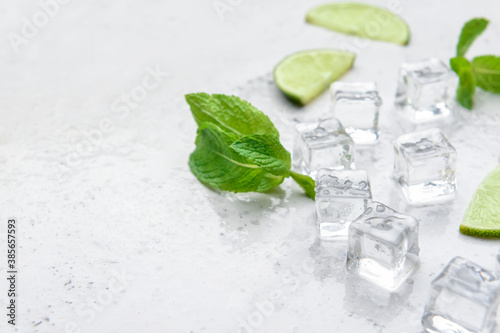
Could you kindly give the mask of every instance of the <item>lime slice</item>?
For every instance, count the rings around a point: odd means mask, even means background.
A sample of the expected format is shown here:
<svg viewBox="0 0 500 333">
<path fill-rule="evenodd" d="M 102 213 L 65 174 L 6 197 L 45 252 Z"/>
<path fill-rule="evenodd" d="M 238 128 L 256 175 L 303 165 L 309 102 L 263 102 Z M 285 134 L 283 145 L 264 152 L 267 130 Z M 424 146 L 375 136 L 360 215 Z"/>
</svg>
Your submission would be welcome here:
<svg viewBox="0 0 500 333">
<path fill-rule="evenodd" d="M 275 83 L 285 95 L 293 101 L 301 105 L 305 105 L 319 95 L 328 88 L 331 83 L 339 78 L 351 68 L 355 58 L 355 54 L 350 52 L 335 50 L 310 50 L 292 54 L 281 61 L 274 69 L 274 75 Z"/>
<path fill-rule="evenodd" d="M 333 3 L 319 6 L 312 9 L 307 13 L 306 20 L 309 23 L 342 33 L 377 40 L 385 41 L 403 45 L 408 44 L 410 34 L 408 26 L 405 21 L 398 16 L 387 10 L 377 7 L 364 4 L 354 3 Z"/>
<path fill-rule="evenodd" d="M 463 222 L 460 226 L 460 232 L 466 235 L 484 238 L 500 238 L 500 166 L 499 166 L 485 178 L 477 190 L 464 216 Z"/>
</svg>

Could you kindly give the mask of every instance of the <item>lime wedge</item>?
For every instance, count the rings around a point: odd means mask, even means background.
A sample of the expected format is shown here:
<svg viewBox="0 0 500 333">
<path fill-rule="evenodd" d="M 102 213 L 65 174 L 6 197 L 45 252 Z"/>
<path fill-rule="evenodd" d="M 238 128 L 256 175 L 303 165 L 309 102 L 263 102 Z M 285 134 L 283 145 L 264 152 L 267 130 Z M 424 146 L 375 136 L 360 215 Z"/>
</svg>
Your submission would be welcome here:
<svg viewBox="0 0 500 333">
<path fill-rule="evenodd" d="M 477 190 L 464 216 L 463 222 L 460 226 L 460 232 L 466 235 L 483 238 L 500 238 L 500 166 L 499 166 L 485 178 Z"/>
<path fill-rule="evenodd" d="M 403 45 L 408 44 L 410 34 L 408 26 L 405 21 L 398 16 L 387 10 L 377 7 L 369 5 L 357 3 L 333 3 L 319 6 L 312 9 L 307 13 L 306 22 L 338 32 L 370 39 L 385 41 Z"/>
<path fill-rule="evenodd" d="M 328 88 L 331 83 L 339 78 L 351 68 L 355 58 L 355 54 L 350 52 L 335 50 L 310 50 L 292 54 L 281 61 L 274 69 L 274 75 L 275 83 L 284 94 L 294 102 L 304 106 Z"/>
</svg>

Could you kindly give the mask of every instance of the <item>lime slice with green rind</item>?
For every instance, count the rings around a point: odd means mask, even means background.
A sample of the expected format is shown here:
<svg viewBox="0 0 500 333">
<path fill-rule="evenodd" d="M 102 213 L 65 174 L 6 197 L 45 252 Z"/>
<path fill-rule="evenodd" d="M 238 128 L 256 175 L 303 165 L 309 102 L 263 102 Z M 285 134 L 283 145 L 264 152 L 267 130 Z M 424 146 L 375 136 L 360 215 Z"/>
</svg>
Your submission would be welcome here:
<svg viewBox="0 0 500 333">
<path fill-rule="evenodd" d="M 485 178 L 477 190 L 464 216 L 463 222 L 460 226 L 460 232 L 466 235 L 483 238 L 500 238 L 500 166 L 499 166 Z"/>
<path fill-rule="evenodd" d="M 404 20 L 390 11 L 374 6 L 357 3 L 332 3 L 319 6 L 312 9 L 307 13 L 306 20 L 309 23 L 342 33 L 371 39 L 384 41 L 404 45 L 408 44 L 410 33 L 408 26 Z"/>
<path fill-rule="evenodd" d="M 274 69 L 274 79 L 276 84 L 287 97 L 297 104 L 304 105 L 308 103 L 319 95 L 329 87 L 331 83 L 338 79 L 348 71 L 352 66 L 355 58 L 355 54 L 350 52 L 337 50 L 326 49 L 322 50 L 315 50 L 303 51 L 290 55 L 281 61 Z"/>
</svg>

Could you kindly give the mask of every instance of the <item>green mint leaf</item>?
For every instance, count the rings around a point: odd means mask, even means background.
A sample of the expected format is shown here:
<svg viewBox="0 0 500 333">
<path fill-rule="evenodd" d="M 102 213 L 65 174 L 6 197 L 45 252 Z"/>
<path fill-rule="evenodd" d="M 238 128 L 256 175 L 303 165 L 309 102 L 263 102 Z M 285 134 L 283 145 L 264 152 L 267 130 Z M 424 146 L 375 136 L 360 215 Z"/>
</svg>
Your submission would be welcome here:
<svg viewBox="0 0 500 333">
<path fill-rule="evenodd" d="M 280 144 L 279 133 L 267 116 L 247 102 L 236 97 L 217 94 L 196 93 L 185 96 L 195 120 L 199 126 L 196 141 L 196 149 L 190 156 L 189 165 L 194 175 L 203 183 L 212 188 L 225 191 L 240 192 L 265 192 L 282 183 L 285 178 L 291 176 L 306 192 L 309 197 L 314 199 L 314 181 L 309 177 L 291 172 L 291 160 L 290 153 Z"/>
<path fill-rule="evenodd" d="M 291 171 L 291 176 L 296 183 L 303 189 L 308 197 L 314 200 L 316 195 L 315 190 L 315 182 L 311 177 Z"/>
<path fill-rule="evenodd" d="M 476 82 L 477 86 L 484 90 L 495 93 L 500 93 L 500 57 L 491 55 L 486 55 L 474 58 L 472 62 L 472 71 L 474 75 Z"/>
<path fill-rule="evenodd" d="M 226 132 L 235 134 L 241 137 L 246 135 L 263 134 L 275 135 L 279 137 L 279 133 L 267 116 L 247 102 L 235 96 L 230 96 L 218 94 L 194 93 L 185 96 L 187 102 L 190 106 L 193 116 L 198 125 L 208 122 L 215 124 Z"/>
<path fill-rule="evenodd" d="M 290 175 L 291 162 L 291 158 L 290 154 L 281 144 L 278 137 L 271 135 L 263 135 L 258 134 L 254 135 L 246 136 L 231 144 L 230 148 L 234 150 L 242 156 L 246 157 L 253 163 L 272 174 L 287 177 Z"/>
<path fill-rule="evenodd" d="M 483 18 L 474 18 L 466 23 L 463 27 L 461 32 L 457 46 L 457 57 L 463 57 L 471 45 L 474 41 L 486 28 L 489 22 L 489 21 Z"/>
<path fill-rule="evenodd" d="M 459 84 L 457 88 L 456 94 L 456 98 L 459 103 L 466 108 L 470 110 L 472 109 L 474 102 L 474 97 L 476 85 L 474 74 L 473 74 L 470 62 L 466 59 L 462 57 L 456 57 L 451 59 L 450 60 L 450 65 L 452 69 L 459 77 Z"/>
<path fill-rule="evenodd" d="M 199 127 L 196 142 L 196 150 L 190 155 L 189 165 L 193 173 L 201 182 L 210 187 L 221 190 L 236 192 L 265 192 L 282 183 L 285 177 L 271 174 L 234 150 L 229 147 L 240 138 L 232 133 L 228 133 L 213 123 L 204 123 Z"/>
</svg>

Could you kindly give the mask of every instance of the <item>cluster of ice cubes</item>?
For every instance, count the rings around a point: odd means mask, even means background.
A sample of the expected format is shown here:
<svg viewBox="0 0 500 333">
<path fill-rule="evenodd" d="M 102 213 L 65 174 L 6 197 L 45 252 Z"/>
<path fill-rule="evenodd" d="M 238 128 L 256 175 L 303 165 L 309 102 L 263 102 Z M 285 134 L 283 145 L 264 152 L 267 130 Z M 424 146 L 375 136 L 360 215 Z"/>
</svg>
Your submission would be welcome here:
<svg viewBox="0 0 500 333">
<path fill-rule="evenodd" d="M 332 83 L 330 90 L 332 102 L 331 118 L 316 122 L 300 123 L 296 125 L 296 136 L 293 158 L 295 170 L 314 177 L 319 169 L 324 168 L 339 169 L 355 169 L 355 145 L 363 145 L 376 143 L 379 137 L 378 119 L 382 102 L 375 82 L 340 82 Z M 436 202 L 452 199 L 456 189 L 455 173 L 456 161 L 456 151 L 439 129 L 432 129 L 403 135 L 394 141 L 395 154 L 394 175 L 408 201 L 413 204 Z M 404 111 L 412 122 L 429 122 L 443 119 L 450 114 L 452 99 L 457 80 L 456 76 L 440 59 L 433 58 L 422 61 L 401 64 L 395 103 Z"/>
<path fill-rule="evenodd" d="M 319 231 L 319 235 L 322 240 L 337 240 L 348 239 L 348 246 L 346 267 L 349 272 L 390 290 L 396 289 L 417 267 L 419 250 L 418 243 L 418 222 L 415 218 L 397 212 L 381 203 L 372 201 L 372 196 L 367 173 L 363 170 L 345 170 L 319 169 L 316 179 L 316 217 Z"/>
<path fill-rule="evenodd" d="M 409 133 L 401 136 L 394 141 L 395 158 L 394 163 L 394 176 L 408 202 L 415 204 L 437 203 L 453 198 L 456 190 L 456 179 L 455 174 L 457 154 L 455 149 L 437 127 L 426 130 Z M 441 60 L 433 58 L 418 62 L 406 63 L 401 64 L 396 97 L 396 104 L 413 123 L 424 123 L 439 124 L 439 121 L 449 116 L 452 108 L 452 101 L 457 84 L 457 76 Z"/>
<path fill-rule="evenodd" d="M 376 84 L 372 82 L 334 82 L 330 88 L 332 101 L 331 117 L 315 122 L 304 122 L 296 125 L 296 136 L 293 153 L 294 168 L 298 171 L 311 176 L 314 178 L 318 170 L 322 168 L 343 169 L 354 169 L 354 144 L 371 144 L 376 142 L 378 138 L 378 125 L 379 111 L 382 101 L 378 94 Z"/>
<path fill-rule="evenodd" d="M 330 89 L 332 102 L 331 117 L 320 121 L 297 124 L 293 158 L 295 169 L 316 179 L 315 215 L 320 239 L 328 241 L 347 240 L 346 270 L 350 273 L 388 290 L 395 291 L 419 267 L 419 222 L 414 217 L 400 213 L 379 202 L 373 201 L 367 171 L 355 169 L 354 157 L 355 145 L 375 144 L 379 137 L 378 119 L 382 102 L 374 82 L 335 82 Z M 442 273 L 432 282 L 431 294 L 421 321 L 426 332 L 490 332 L 495 325 L 495 315 L 500 302 L 500 281 L 494 275 L 468 260 L 457 257 L 451 261 Z M 456 176 L 457 152 L 438 127 L 402 135 L 394 140 L 394 178 L 409 204 L 422 204 L 437 203 L 453 198 L 456 190 Z M 440 60 L 433 58 L 424 61 L 401 64 L 396 99 L 396 104 L 407 119 L 414 123 L 437 123 L 451 114 L 453 94 L 457 81 L 456 75 Z"/>
</svg>

